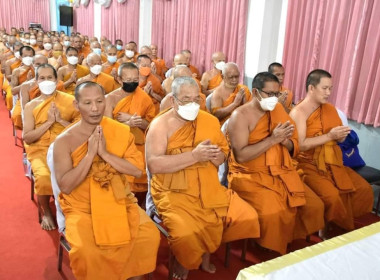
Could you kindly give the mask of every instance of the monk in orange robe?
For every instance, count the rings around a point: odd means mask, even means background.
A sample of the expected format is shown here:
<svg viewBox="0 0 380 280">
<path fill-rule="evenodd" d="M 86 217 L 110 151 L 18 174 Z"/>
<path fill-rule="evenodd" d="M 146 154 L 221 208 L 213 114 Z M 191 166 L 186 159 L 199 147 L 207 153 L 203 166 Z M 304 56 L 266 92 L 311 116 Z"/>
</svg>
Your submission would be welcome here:
<svg viewBox="0 0 380 280">
<path fill-rule="evenodd" d="M 17 41 L 17 42 L 14 43 L 13 48 L 13 56 L 11 56 L 6 60 L 4 70 L 5 77 L 6 77 L 8 81 L 11 81 L 11 76 L 14 69 L 18 68 L 21 64 L 21 59 L 20 50 L 22 46 L 23 48 L 23 44 Z"/>
<path fill-rule="evenodd" d="M 117 49 L 115 45 L 109 45 L 106 50 L 107 58 L 107 62 L 103 63 L 102 66 L 102 72 L 106 74 L 110 75 L 115 78 L 117 77 L 117 71 L 120 65 L 117 61 Z"/>
<path fill-rule="evenodd" d="M 201 83 L 202 87 L 202 91 L 206 96 L 210 94 L 214 89 L 220 85 L 223 80 L 222 74 L 223 66 L 224 68 L 226 58 L 223 52 L 216 52 L 212 54 L 212 59 L 213 69 L 210 70 L 205 72 L 202 76 Z"/>
<path fill-rule="evenodd" d="M 307 91 L 307 97 L 292 109 L 290 116 L 296 122 L 299 138 L 300 150 L 301 152 L 298 157 L 299 167 L 303 170 L 305 183 L 321 198 L 325 205 L 325 219 L 326 223 L 333 222 L 344 229 L 351 230 L 354 228 L 354 218 L 362 215 L 371 211 L 373 204 L 373 192 L 371 186 L 359 175 L 351 169 L 343 165 L 342 153 L 336 142 L 342 142 L 350 132 L 350 128 L 343 125 L 334 106 L 328 103 L 328 98 L 331 92 L 332 84 L 331 74 L 324 70 L 317 69 L 308 74 L 306 85 Z M 325 233 L 321 232 L 323 238 Z"/>
<path fill-rule="evenodd" d="M 193 78 L 187 77 L 180 77 L 173 82 L 173 108 L 163 112 L 153 120 L 147 133 L 146 150 L 147 165 L 152 176 L 150 189 L 154 203 L 160 216 L 169 233 L 169 245 L 176 259 L 174 270 L 176 279 L 187 279 L 188 269 L 197 269 L 201 265 L 202 269 L 211 273 L 215 273 L 215 266 L 210 263 L 210 254 L 216 251 L 221 243 L 244 238 L 255 238 L 259 236 L 259 225 L 256 211 L 240 198 L 236 193 L 221 186 L 217 175 L 218 166 L 224 162 L 228 153 L 228 146 L 217 119 L 205 111 L 199 111 L 199 106 L 194 105 L 199 98 L 199 88 Z M 182 111 L 181 107 L 189 103 L 193 110 Z"/>
<path fill-rule="evenodd" d="M 284 106 L 285 110 L 289 113 L 293 106 L 293 95 L 292 91 L 284 86 L 283 83 L 285 74 L 285 70 L 283 66 L 279 63 L 275 62 L 275 63 L 270 64 L 267 71 L 275 75 L 278 79 L 280 83 L 280 91 L 282 94 L 279 98 L 279 102 Z"/>
<path fill-rule="evenodd" d="M 107 62 L 107 57 L 102 51 L 102 50 L 101 46 L 99 42 L 95 40 L 96 41 L 91 42 L 91 43 L 90 47 L 91 51 L 87 56 L 92 53 L 99 55 L 101 58 L 102 64 L 106 62 Z M 88 66 L 87 57 L 83 60 L 82 65 L 84 66 Z"/>
<path fill-rule="evenodd" d="M 148 46 L 142 46 L 140 50 L 140 55 L 145 55 L 149 57 L 152 61 L 151 66 L 151 72 L 153 72 L 158 79 L 159 77 L 161 84 L 164 79 L 162 76 L 163 69 L 162 71 L 161 66 L 162 68 L 161 64 L 156 64 L 152 57 L 152 51 L 150 47 Z"/>
<path fill-rule="evenodd" d="M 68 47 L 66 50 L 66 56 L 68 61 L 68 65 L 61 67 L 58 71 L 58 81 L 64 81 L 64 89 L 63 91 L 73 96 L 77 80 L 89 74 L 89 69 L 79 64 L 78 52 L 76 48 Z"/>
<path fill-rule="evenodd" d="M 46 37 L 43 38 L 43 50 L 39 51 L 38 54 L 41 54 L 49 58 L 52 56 L 53 49 L 53 45 L 52 40 L 51 38 L 46 36 Z"/>
<path fill-rule="evenodd" d="M 154 105 L 156 114 L 158 114 L 160 109 L 160 103 L 165 94 L 160 81 L 156 74 L 151 72 L 151 65 L 152 61 L 149 56 L 144 55 L 140 55 L 137 59 L 137 65 L 139 69 L 139 87 L 143 89 L 151 98 Z"/>
<path fill-rule="evenodd" d="M 41 227 L 45 230 L 51 230 L 55 229 L 55 222 L 49 204 L 50 197 L 53 194 L 50 179 L 50 172 L 48 167 L 46 158 L 49 145 L 54 141 L 57 135 L 61 133 L 64 128 L 79 118 L 79 112 L 75 110 L 73 105 L 74 97 L 64 93 L 56 91 L 54 85 L 57 81 L 57 74 L 55 68 L 47 63 L 37 69 L 36 78 L 42 93 L 39 97 L 26 104 L 24 111 L 24 117 L 23 138 L 27 146 L 25 147 L 28 160 L 30 161 L 35 180 L 35 192 L 37 195 L 39 205 L 42 209 L 42 214 Z"/>
<path fill-rule="evenodd" d="M 123 41 L 120 39 L 116 39 L 115 42 L 115 46 L 117 50 L 117 57 L 118 59 L 124 56 L 125 54 Z"/>
<path fill-rule="evenodd" d="M 68 129 L 58 137 L 54 144 L 53 155 L 56 179 L 61 191 L 58 199 L 65 216 L 65 236 L 71 247 L 69 254 L 71 267 L 76 279 L 143 279 L 142 275 L 152 272 L 155 268 L 160 237 L 157 228 L 143 210 L 137 205 L 137 201 L 130 189 L 130 185 L 135 177 L 140 177 L 144 168 L 142 154 L 135 148 L 133 136 L 130 132 L 129 127 L 103 116 L 105 105 L 103 88 L 92 82 L 86 82 L 76 87 L 76 106 L 81 113 L 82 119 Z M 95 104 L 90 108 L 87 104 Z"/>
<path fill-rule="evenodd" d="M 225 65 L 224 70 L 223 77 L 223 81 L 221 85 L 213 92 L 211 100 L 211 110 L 212 114 L 220 120 L 221 126 L 227 120 L 235 109 L 245 103 L 253 99 L 249 90 L 245 85 L 239 84 L 239 80 L 240 74 L 238 67 L 235 63 L 230 62 Z"/>
<path fill-rule="evenodd" d="M 78 36 L 78 35 L 73 38 L 73 47 L 75 47 L 78 51 L 78 55 L 79 63 L 81 64 L 83 61 L 91 51 L 92 50 L 88 47 L 84 46 L 84 40 L 83 36 Z"/>
<path fill-rule="evenodd" d="M 192 73 L 189 68 L 185 65 L 180 65 L 173 69 L 173 78 L 175 79 L 179 77 L 192 77 Z M 170 87 L 170 91 L 162 100 L 160 104 L 160 112 L 164 111 L 172 106 L 171 98 L 172 94 L 171 89 L 171 84 Z M 206 97 L 200 90 L 199 94 L 200 99 L 199 100 L 200 109 L 205 111 L 208 112 L 208 110 L 206 106 Z M 197 79 L 193 79 L 197 82 L 199 89 L 201 89 L 201 87 L 200 83 Z"/>
<path fill-rule="evenodd" d="M 136 63 L 137 62 L 137 58 L 139 55 L 139 54 L 136 49 L 136 44 L 133 42 L 129 42 L 125 47 L 125 55 L 121 57 L 118 61 L 119 64 L 130 62 Z"/>
<path fill-rule="evenodd" d="M 173 72 L 175 68 L 176 67 L 182 65 L 187 67 L 187 59 L 184 55 L 180 53 L 175 55 L 173 61 L 173 67 L 167 71 L 165 75 L 169 76 L 163 81 L 162 86 L 166 94 L 171 92 L 171 85 L 174 79 Z"/>
<path fill-rule="evenodd" d="M 154 105 L 147 93 L 137 86 L 139 78 L 138 69 L 133 63 L 125 63 L 120 66 L 118 80 L 122 87 L 106 96 L 106 105 L 105 115 L 127 125 L 131 128 L 131 132 L 134 136 L 136 148 L 143 154 L 143 158 L 145 159 L 145 130 L 156 114 Z M 144 194 L 147 190 L 147 177 L 145 171 L 140 178 L 135 178 L 133 184 L 131 184 L 131 190 L 136 193 L 139 192 Z"/>
<path fill-rule="evenodd" d="M 257 96 L 247 103 L 236 109 L 229 120 L 228 127 L 228 136 L 233 151 L 229 159 L 229 172 L 228 179 L 230 188 L 235 191 L 258 212 L 261 234 L 257 242 L 264 247 L 283 254 L 287 253 L 287 246 L 293 239 L 304 238 L 308 235 L 318 231 L 324 227 L 324 206 L 322 201 L 303 183 L 296 170 L 291 157 L 298 155 L 298 135 L 293 122 L 280 104 L 273 102 L 270 107 L 262 105 L 261 100 L 268 101 L 269 95 L 279 95 L 279 82 L 275 76 L 267 72 L 256 74 L 252 84 L 253 91 Z"/>
<path fill-rule="evenodd" d="M 190 50 L 182 50 L 181 53 L 186 57 L 187 61 L 187 65 L 193 74 L 194 75 L 193 77 L 199 80 L 201 79 L 201 75 L 199 71 L 195 66 L 191 65 L 191 59 L 192 55 Z"/>
<path fill-rule="evenodd" d="M 48 63 L 52 65 L 57 70 L 61 67 L 68 64 L 67 61 L 66 57 L 64 55 L 63 50 L 63 46 L 58 42 L 56 43 L 54 43 L 53 47 L 52 56 L 48 59 Z"/>
<path fill-rule="evenodd" d="M 101 58 L 98 54 L 94 53 L 90 53 L 86 58 L 88 66 L 91 72 L 87 75 L 78 80 L 77 85 L 78 85 L 86 81 L 92 81 L 100 85 L 104 88 L 106 94 L 110 93 L 121 86 L 117 83 L 112 76 L 109 75 L 101 72 L 102 67 L 102 63 Z"/>
<path fill-rule="evenodd" d="M 158 49 L 157 45 L 153 44 L 151 46 L 150 44 L 151 53 L 151 57 L 156 66 L 156 72 L 161 78 L 163 81 L 165 78 L 165 74 L 168 69 L 167 67 L 164 59 L 158 57 Z"/>
</svg>

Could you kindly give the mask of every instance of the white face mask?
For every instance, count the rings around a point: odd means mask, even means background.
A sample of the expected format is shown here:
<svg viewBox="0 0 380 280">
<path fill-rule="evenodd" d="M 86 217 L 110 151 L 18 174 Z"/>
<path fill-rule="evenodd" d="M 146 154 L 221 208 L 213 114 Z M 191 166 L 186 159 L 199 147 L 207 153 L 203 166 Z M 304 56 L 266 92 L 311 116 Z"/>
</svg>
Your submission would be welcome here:
<svg viewBox="0 0 380 280">
<path fill-rule="evenodd" d="M 215 68 L 221 71 L 223 70 L 225 63 L 224 61 L 221 61 L 215 64 Z"/>
<path fill-rule="evenodd" d="M 107 56 L 108 62 L 112 64 L 114 64 L 117 60 L 117 56 Z"/>
<path fill-rule="evenodd" d="M 27 66 L 30 66 L 31 65 L 33 61 L 33 57 L 23 57 L 22 59 L 22 63 Z"/>
<path fill-rule="evenodd" d="M 122 45 L 116 45 L 117 50 L 122 50 L 123 46 L 122 48 Z"/>
<path fill-rule="evenodd" d="M 129 50 L 126 50 L 125 53 L 128 58 L 132 58 L 134 56 L 134 52 Z"/>
<path fill-rule="evenodd" d="M 20 59 L 20 52 L 18 51 L 17 50 L 14 54 L 14 56 L 18 59 Z"/>
<path fill-rule="evenodd" d="M 267 111 L 273 111 L 276 106 L 278 102 L 278 98 L 275 96 L 270 97 L 266 98 L 264 98 L 259 94 L 261 98 L 261 100 L 258 100 L 262 109 L 262 110 Z"/>
<path fill-rule="evenodd" d="M 78 62 L 78 57 L 74 56 L 71 56 L 67 57 L 67 59 L 68 63 L 72 65 L 76 65 Z"/>
<path fill-rule="evenodd" d="M 64 45 L 68 47 L 69 45 L 70 47 L 70 41 L 64 41 Z"/>
<path fill-rule="evenodd" d="M 28 44 L 30 44 L 30 40 L 29 39 L 25 39 L 25 43 Z"/>
<path fill-rule="evenodd" d="M 48 43 L 46 43 L 43 45 L 45 50 L 51 50 L 52 48 L 52 44 Z"/>
<path fill-rule="evenodd" d="M 99 75 L 101 71 L 102 67 L 101 65 L 95 65 L 91 67 L 90 66 L 90 71 L 95 75 Z"/>
<path fill-rule="evenodd" d="M 95 48 L 91 50 L 96 54 L 101 55 L 101 49 L 99 48 Z"/>
<path fill-rule="evenodd" d="M 56 88 L 56 82 L 52 81 L 42 81 L 44 82 L 40 82 L 38 85 L 41 92 L 46 95 L 50 95 L 55 92 Z"/>
<path fill-rule="evenodd" d="M 191 121 L 195 120 L 198 114 L 200 109 L 200 105 L 198 103 L 192 102 L 190 103 L 182 106 L 180 105 L 178 106 L 178 110 L 177 112 L 183 119 Z"/>
<path fill-rule="evenodd" d="M 32 45 L 36 45 L 37 42 L 36 39 L 30 39 L 30 44 Z"/>
</svg>

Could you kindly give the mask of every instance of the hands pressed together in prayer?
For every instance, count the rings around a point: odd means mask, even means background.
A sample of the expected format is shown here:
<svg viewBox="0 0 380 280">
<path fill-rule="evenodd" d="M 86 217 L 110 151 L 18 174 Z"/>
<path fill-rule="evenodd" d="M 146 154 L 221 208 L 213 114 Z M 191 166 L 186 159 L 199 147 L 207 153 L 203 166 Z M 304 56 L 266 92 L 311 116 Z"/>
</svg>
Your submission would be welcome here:
<svg viewBox="0 0 380 280">
<path fill-rule="evenodd" d="M 75 69 L 72 73 L 70 77 L 70 82 L 75 83 L 77 80 L 77 70 Z"/>
<path fill-rule="evenodd" d="M 351 128 L 347 126 L 338 126 L 333 128 L 327 133 L 328 137 L 332 140 L 335 140 L 339 142 L 343 142 L 351 130 Z"/>
<path fill-rule="evenodd" d="M 211 144 L 211 140 L 205 140 L 197 145 L 195 149 L 192 150 L 192 154 L 195 159 L 199 162 L 211 161 L 216 160 L 220 157 L 223 156 L 224 159 L 224 155 L 222 151 L 219 146 Z"/>
<path fill-rule="evenodd" d="M 279 123 L 273 131 L 271 137 L 273 140 L 275 145 L 276 144 L 281 143 L 282 145 L 286 145 L 287 140 L 291 138 L 293 136 L 294 130 L 295 129 L 294 125 L 289 122 L 291 121 L 287 121 L 284 123 Z"/>
<path fill-rule="evenodd" d="M 149 80 L 144 88 L 144 90 L 147 94 L 152 95 L 153 91 L 152 84 Z"/>
<path fill-rule="evenodd" d="M 243 88 L 241 88 L 235 98 L 233 102 L 236 106 L 239 106 L 245 103 L 245 92 Z"/>
<path fill-rule="evenodd" d="M 99 124 L 95 129 L 94 131 L 91 135 L 88 140 L 88 155 L 92 158 L 96 156 L 96 154 L 103 158 L 103 156 L 107 154 L 106 143 L 106 141 L 103 133 L 102 128 Z"/>
<path fill-rule="evenodd" d="M 62 120 L 59 109 L 56 106 L 54 102 L 52 102 L 50 107 L 48 111 L 48 120 L 47 120 L 51 125 L 56 122 L 61 122 Z"/>
<path fill-rule="evenodd" d="M 285 103 L 287 99 L 288 93 L 289 92 L 286 91 L 282 92 L 282 93 L 278 99 L 278 102 L 282 104 L 282 105 L 286 105 Z"/>
</svg>

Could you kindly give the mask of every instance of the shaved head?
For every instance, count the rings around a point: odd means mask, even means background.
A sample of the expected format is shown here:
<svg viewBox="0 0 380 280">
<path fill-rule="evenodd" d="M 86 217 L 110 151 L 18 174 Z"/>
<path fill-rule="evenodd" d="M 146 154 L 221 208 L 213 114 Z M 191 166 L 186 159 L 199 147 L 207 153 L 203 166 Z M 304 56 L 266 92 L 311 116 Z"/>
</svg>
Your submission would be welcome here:
<svg viewBox="0 0 380 280">
<path fill-rule="evenodd" d="M 173 62 L 173 66 L 183 65 L 187 65 L 187 59 L 185 55 L 180 53 L 181 54 L 176 54 L 174 57 Z"/>
<path fill-rule="evenodd" d="M 214 52 L 212 55 L 212 60 L 215 64 L 221 61 L 225 61 L 226 59 L 225 54 L 222 52 Z"/>
<path fill-rule="evenodd" d="M 180 77 L 192 77 L 192 73 L 190 69 L 185 65 L 179 65 L 175 67 L 173 71 L 173 75 L 174 79 Z"/>
</svg>

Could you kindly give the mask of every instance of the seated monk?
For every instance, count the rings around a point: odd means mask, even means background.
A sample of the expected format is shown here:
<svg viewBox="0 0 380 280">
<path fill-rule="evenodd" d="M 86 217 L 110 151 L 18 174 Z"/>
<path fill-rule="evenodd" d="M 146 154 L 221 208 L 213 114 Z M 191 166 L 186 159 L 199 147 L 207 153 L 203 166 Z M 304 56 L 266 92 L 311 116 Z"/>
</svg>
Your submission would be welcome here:
<svg viewBox="0 0 380 280">
<path fill-rule="evenodd" d="M 159 109 L 160 103 L 162 99 L 165 95 L 165 93 L 162 87 L 159 79 L 156 74 L 151 71 L 151 66 L 152 62 L 149 56 L 143 55 L 139 55 L 137 59 L 137 66 L 139 69 L 139 87 L 143 89 L 151 98 L 155 106 L 156 114 L 159 114 Z"/>
<path fill-rule="evenodd" d="M 34 77 L 33 59 L 35 52 L 32 47 L 26 45 L 20 49 L 20 53 L 22 60 L 22 64 L 17 68 L 13 70 L 12 74 L 11 85 L 12 89 L 12 93 L 17 99 L 17 100 L 13 107 L 11 117 L 13 123 L 15 128 L 21 130 L 22 128 L 21 108 L 19 94 L 20 88 L 23 83 L 30 80 Z"/>
<path fill-rule="evenodd" d="M 160 72 L 161 74 L 162 70 L 163 69 L 158 69 L 162 66 L 160 65 L 156 65 L 152 58 L 152 52 L 149 46 L 142 46 L 140 50 L 140 55 L 145 55 L 149 57 L 152 61 L 151 66 L 151 72 L 155 74 L 155 76 L 160 80 L 161 84 L 163 80 L 160 74 L 157 74 Z"/>
<path fill-rule="evenodd" d="M 294 107 L 290 113 L 290 117 L 296 122 L 299 138 L 299 145 L 301 153 L 298 155 L 299 167 L 303 170 L 305 183 L 321 198 L 325 205 L 325 223 L 333 222 L 345 230 L 352 230 L 354 227 L 354 218 L 358 217 L 366 213 L 371 212 L 373 204 L 373 192 L 371 186 L 359 175 L 351 169 L 343 165 L 342 153 L 340 148 L 337 143 L 343 142 L 350 131 L 349 127 L 343 126 L 335 107 L 328 103 L 328 98 L 331 93 L 332 83 L 331 74 L 324 70 L 318 69 L 309 73 L 306 83 L 307 94 L 304 100 Z M 326 232 L 321 232 L 323 238 Z"/>
<path fill-rule="evenodd" d="M 166 94 L 171 92 L 171 85 L 174 79 L 173 75 L 172 74 L 173 69 L 178 66 L 181 65 L 187 66 L 186 60 L 187 61 L 186 57 L 182 54 L 177 54 L 174 56 L 173 63 L 173 67 L 166 72 L 167 76 L 170 72 L 170 75 L 163 81 L 162 86 Z"/>
<path fill-rule="evenodd" d="M 106 106 L 105 115 L 129 126 L 134 137 L 136 147 L 143 155 L 144 160 L 145 158 L 145 130 L 156 114 L 155 107 L 149 95 L 138 86 L 139 77 L 138 68 L 132 63 L 124 63 L 119 67 L 117 79 L 122 87 L 109 94 L 106 98 Z M 135 193 L 139 192 L 144 194 L 147 190 L 147 179 L 145 171 L 140 178 L 135 178 L 131 186 L 131 190 Z M 142 198 L 143 195 L 138 195 Z"/>
<path fill-rule="evenodd" d="M 102 52 L 102 51 L 100 43 L 97 41 L 92 41 L 90 45 L 91 52 L 88 54 L 93 53 L 94 53 L 100 56 L 101 58 L 102 64 L 106 62 L 107 60 L 106 54 L 105 56 Z M 87 57 L 83 60 L 82 64 L 83 66 L 87 66 Z"/>
<path fill-rule="evenodd" d="M 13 46 L 13 56 L 6 60 L 5 65 L 4 71 L 5 76 L 8 81 L 11 81 L 11 78 L 13 70 L 19 67 L 21 64 L 22 63 L 21 59 L 20 50 L 22 46 L 23 48 L 23 44 L 17 41 L 16 41 Z"/>
<path fill-rule="evenodd" d="M 117 77 L 117 72 L 120 65 L 117 61 L 117 49 L 115 45 L 109 45 L 106 49 L 107 58 L 107 62 L 103 63 L 102 66 L 102 72 L 106 74 L 110 75 L 115 78 Z"/>
<path fill-rule="evenodd" d="M 174 79 L 178 78 L 179 77 L 192 77 L 192 73 L 190 69 L 185 65 L 178 65 L 180 66 L 175 67 L 173 71 L 173 75 Z M 170 92 L 161 100 L 160 107 L 160 112 L 166 110 L 172 106 L 171 98 L 172 96 L 172 92 Z M 199 101 L 200 109 L 205 111 L 208 112 L 206 105 L 206 96 L 201 92 L 199 92 L 200 99 Z M 193 79 L 197 82 L 199 89 L 201 88 L 200 83 L 197 79 Z M 171 91 L 171 87 L 170 85 L 170 89 Z"/>
<path fill-rule="evenodd" d="M 218 87 L 223 80 L 222 73 L 223 68 L 225 64 L 225 57 L 224 53 L 220 52 L 216 52 L 212 54 L 212 59 L 213 69 L 210 70 L 205 72 L 202 76 L 201 83 L 202 87 L 202 91 L 206 96 L 210 94 L 216 87 Z"/>
<path fill-rule="evenodd" d="M 211 111 L 213 115 L 219 119 L 221 126 L 227 120 L 235 109 L 245 103 L 253 99 L 249 90 L 245 85 L 239 84 L 240 72 L 237 65 L 234 63 L 230 62 L 225 64 L 223 70 L 223 80 L 219 87 L 216 88 L 213 93 L 211 99 Z"/>
<path fill-rule="evenodd" d="M 74 36 L 73 39 L 72 46 L 77 49 L 78 53 L 78 58 L 79 64 L 82 64 L 83 61 L 91 51 L 90 48 L 84 46 L 84 42 L 81 36 L 77 35 L 78 36 Z M 66 52 L 67 54 L 67 49 Z"/>
<path fill-rule="evenodd" d="M 118 59 L 118 63 L 120 64 L 130 62 L 136 63 L 137 61 L 138 54 L 136 50 L 136 44 L 132 41 L 125 45 L 125 55 Z"/>
<path fill-rule="evenodd" d="M 23 138 L 27 146 L 25 147 L 28 160 L 30 161 L 35 180 L 35 192 L 37 195 L 39 205 L 42 209 L 42 216 L 41 227 L 45 230 L 52 230 L 56 228 L 51 210 L 49 206 L 49 201 L 52 194 L 53 195 L 50 178 L 50 172 L 47 163 L 47 151 L 49 146 L 62 131 L 67 126 L 79 118 L 79 114 L 75 109 L 73 105 L 74 97 L 62 92 L 56 91 L 57 73 L 54 67 L 48 64 L 42 64 L 36 71 L 36 80 L 42 94 L 25 105 L 23 118 L 24 122 L 23 133 Z"/>
<path fill-rule="evenodd" d="M 157 56 L 158 54 L 158 49 L 157 45 L 153 44 L 150 45 L 151 53 L 151 57 L 156 66 L 157 71 L 156 72 L 161 78 L 163 81 L 165 78 L 165 74 L 168 69 L 165 63 L 165 60 Z"/>
<path fill-rule="evenodd" d="M 89 74 L 89 69 L 79 64 L 78 52 L 76 48 L 72 47 L 68 47 L 66 50 L 66 54 L 68 65 L 61 67 L 58 71 L 58 81 L 64 81 L 64 88 L 63 92 L 65 92 L 74 96 L 74 92 L 76 85 L 77 80 Z"/>
<path fill-rule="evenodd" d="M 256 75 L 252 84 L 254 98 L 250 101 L 236 109 L 232 114 L 228 124 L 228 136 L 232 150 L 229 160 L 229 170 L 228 179 L 230 188 L 235 191 L 258 212 L 260 227 L 260 237 L 257 241 L 261 246 L 283 254 L 287 253 L 287 246 L 292 240 L 306 237 L 324 227 L 324 204 L 301 180 L 292 161 L 292 156 L 296 156 L 298 152 L 298 136 L 293 122 L 281 105 L 277 101 L 277 96 L 280 96 L 278 79 L 273 75 L 267 72 L 263 72 Z"/>
<path fill-rule="evenodd" d="M 121 39 L 117 39 L 115 40 L 115 44 L 117 51 L 117 57 L 118 59 L 125 55 L 125 52 L 123 48 L 123 41 Z"/>
<path fill-rule="evenodd" d="M 115 81 L 113 77 L 107 74 L 101 72 L 102 67 L 102 63 L 101 58 L 98 54 L 94 53 L 90 53 L 86 58 L 88 66 L 90 70 L 89 74 L 79 79 L 78 80 L 77 85 L 87 81 L 92 81 L 100 85 L 104 88 L 105 92 L 105 94 L 107 94 L 111 92 L 120 87 L 120 85 Z"/>
<path fill-rule="evenodd" d="M 176 260 L 174 267 L 175 279 L 187 279 L 189 269 L 198 269 L 200 265 L 203 270 L 211 273 L 215 273 L 215 266 L 210 263 L 210 254 L 216 251 L 221 243 L 244 238 L 257 238 L 259 234 L 259 225 L 256 211 L 239 197 L 236 193 L 221 186 L 218 177 L 218 166 L 224 162 L 228 153 L 228 146 L 217 119 L 205 111 L 199 111 L 199 87 L 192 77 L 179 77 L 173 83 L 172 108 L 162 113 L 152 121 L 147 133 L 146 146 L 146 153 L 147 165 L 152 175 L 150 191 L 155 205 L 169 234 L 169 243 Z"/>
<path fill-rule="evenodd" d="M 137 200 L 131 191 L 130 186 L 135 177 L 140 177 L 144 169 L 143 158 L 140 152 L 135 147 L 133 134 L 130 133 L 129 127 L 102 116 L 105 109 L 105 99 L 103 89 L 98 84 L 91 82 L 86 82 L 76 87 L 75 98 L 75 105 L 81 115 L 81 120 L 62 133 L 54 143 L 53 155 L 56 179 L 61 191 L 59 198 L 59 202 L 65 216 L 65 236 L 71 247 L 69 254 L 71 267 L 76 279 L 144 279 L 143 275 L 151 272 L 155 269 L 160 237 L 157 228 L 147 215 L 137 204 Z"/>
<path fill-rule="evenodd" d="M 67 60 L 63 53 L 63 47 L 59 42 L 55 42 L 53 46 L 52 56 L 48 59 L 49 64 L 50 64 L 58 71 L 59 68 L 63 66 L 68 64 Z"/>
<path fill-rule="evenodd" d="M 280 83 L 280 91 L 282 94 L 279 98 L 279 102 L 284 106 L 285 110 L 289 113 L 293 106 L 293 95 L 292 91 L 284 86 L 283 83 L 285 74 L 285 70 L 283 66 L 279 63 L 275 62 L 271 64 L 270 64 L 268 68 L 268 72 L 274 74 L 278 79 Z"/>
<path fill-rule="evenodd" d="M 50 57 L 52 56 L 52 48 L 53 46 L 51 38 L 46 36 L 46 37 L 43 38 L 43 50 L 39 51 L 38 54 L 41 54 L 49 58 Z"/>
<path fill-rule="evenodd" d="M 193 77 L 199 80 L 201 79 L 201 76 L 198 69 L 195 66 L 191 65 L 191 61 L 192 55 L 190 50 L 182 50 L 181 53 L 185 56 L 187 61 L 187 65 L 193 74 Z"/>
</svg>

